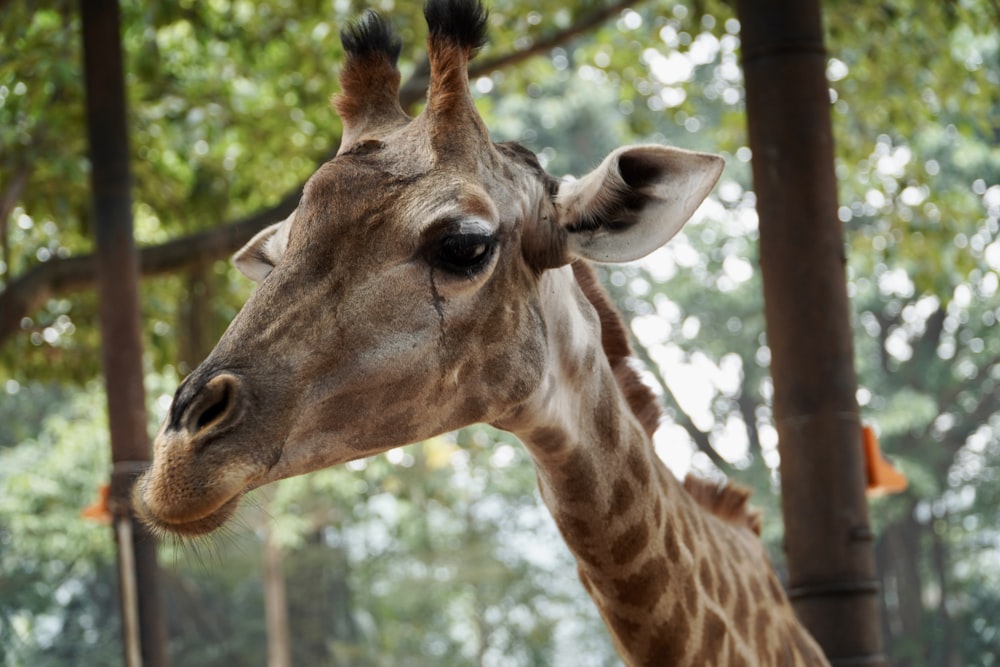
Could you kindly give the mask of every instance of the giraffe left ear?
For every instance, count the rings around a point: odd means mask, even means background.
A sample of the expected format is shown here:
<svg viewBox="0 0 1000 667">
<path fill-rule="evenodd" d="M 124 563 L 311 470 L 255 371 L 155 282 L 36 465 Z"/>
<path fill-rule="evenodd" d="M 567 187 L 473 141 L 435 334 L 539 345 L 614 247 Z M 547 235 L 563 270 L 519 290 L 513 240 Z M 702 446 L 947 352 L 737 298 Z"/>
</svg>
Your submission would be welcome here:
<svg viewBox="0 0 1000 667">
<path fill-rule="evenodd" d="M 271 225 L 257 234 L 242 248 L 233 257 L 233 263 L 238 270 L 251 280 L 258 283 L 268 276 L 281 258 L 286 250 L 290 228 L 295 216 L 295 210 L 285 220 Z"/>
<path fill-rule="evenodd" d="M 561 183 L 556 200 L 560 225 L 567 231 L 567 250 L 570 258 L 583 258 L 598 262 L 628 262 L 645 256 L 663 245 L 678 232 L 715 185 L 723 170 L 724 161 L 720 156 L 655 145 L 642 145 L 618 149 L 611 153 L 595 170 L 578 180 Z"/>
</svg>

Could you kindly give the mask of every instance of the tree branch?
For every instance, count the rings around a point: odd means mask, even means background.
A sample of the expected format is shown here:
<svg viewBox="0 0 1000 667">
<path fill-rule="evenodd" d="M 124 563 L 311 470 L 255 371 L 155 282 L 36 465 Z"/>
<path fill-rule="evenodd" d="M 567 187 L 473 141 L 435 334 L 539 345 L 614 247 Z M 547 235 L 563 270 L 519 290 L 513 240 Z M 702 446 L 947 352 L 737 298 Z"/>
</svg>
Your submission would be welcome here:
<svg viewBox="0 0 1000 667">
<path fill-rule="evenodd" d="M 219 259 L 233 252 L 267 224 L 287 216 L 295 208 L 304 184 L 299 184 L 275 205 L 236 221 L 225 223 L 215 228 L 182 237 L 160 245 L 143 247 L 139 250 L 140 270 L 142 276 L 170 273 L 198 263 Z M 96 278 L 96 267 L 93 254 L 78 257 L 58 258 L 34 266 L 9 282 L 0 294 L 0 345 L 21 330 L 21 321 L 43 305 L 48 299 L 92 288 Z M 537 40 L 528 47 L 475 64 L 470 70 L 470 76 L 477 76 L 499 69 L 510 67 L 565 43 L 593 29 L 628 7 L 638 4 L 642 0 L 620 0 L 611 5 L 595 10 L 568 27 Z M 424 63 L 400 89 L 400 101 L 403 108 L 413 107 L 426 93 L 428 69 Z"/>
<path fill-rule="evenodd" d="M 938 359 L 937 352 L 944 329 L 944 325 L 947 315 L 947 308 L 945 304 L 941 304 L 926 320 L 923 334 L 910 343 L 914 353 L 902 370 L 910 385 L 918 386 L 923 380 L 922 374 L 929 368 L 933 368 L 934 363 Z"/>
<path fill-rule="evenodd" d="M 159 245 L 143 247 L 139 251 L 140 272 L 142 276 L 161 275 L 194 265 L 219 259 L 233 252 L 269 223 L 277 221 L 290 214 L 298 203 L 300 190 L 294 190 L 273 206 L 231 223 L 185 236 Z M 43 306 L 48 299 L 92 288 L 96 279 L 96 259 L 94 255 L 85 255 L 77 257 L 59 258 L 36 265 L 9 283 L 0 294 L 0 343 L 20 331 L 23 318 Z"/>
<path fill-rule="evenodd" d="M 732 471 L 732 467 L 713 447 L 708 433 L 699 429 L 693 422 L 688 414 L 681 409 L 669 387 L 665 387 L 665 397 L 669 397 L 667 403 L 672 405 L 675 416 L 675 423 L 683 428 L 693 440 L 698 450 L 707 455 L 714 465 L 728 476 Z"/>
<path fill-rule="evenodd" d="M 889 316 L 885 314 L 884 310 L 872 310 L 880 328 L 878 335 L 880 367 L 883 373 L 890 374 L 892 371 L 890 367 L 890 357 L 886 345 L 891 329 L 900 324 L 902 320 L 901 315 L 902 309 L 906 306 L 901 306 L 898 313 L 894 316 Z"/>
<path fill-rule="evenodd" d="M 761 455 L 762 449 L 759 430 L 757 425 L 756 412 L 757 403 L 752 393 L 748 382 L 746 373 L 744 372 L 741 384 L 740 393 L 736 400 L 737 405 L 745 426 L 749 444 L 748 446 L 751 456 L 756 457 Z"/>
<path fill-rule="evenodd" d="M 696 426 L 690 416 L 681 407 L 659 370 L 659 366 L 652 360 L 644 346 L 637 343 L 633 345 L 633 353 L 654 376 L 662 391 L 666 407 L 673 413 L 674 422 L 688 433 L 698 450 L 705 454 L 715 466 L 728 476 L 732 471 L 732 466 L 714 449 L 709 434 Z"/>
<path fill-rule="evenodd" d="M 536 55 L 542 54 L 570 41 L 577 37 L 595 29 L 614 16 L 626 9 L 641 3 L 643 0 L 621 0 L 605 7 L 599 8 L 590 13 L 583 16 L 575 23 L 563 30 L 555 32 L 534 42 L 530 46 L 503 56 L 473 64 L 470 70 L 470 76 L 478 76 L 499 69 L 515 65 Z"/>
<path fill-rule="evenodd" d="M 977 401 L 972 412 L 965 412 L 959 401 L 960 395 L 970 389 L 965 383 L 956 386 L 938 396 L 938 415 L 928 424 L 920 435 L 920 440 L 924 440 L 932 435 L 934 424 L 941 415 L 952 413 L 962 414 L 961 426 L 946 434 L 952 442 L 952 455 L 962 447 L 969 436 L 983 424 L 987 423 L 992 415 L 1000 409 L 1000 386 L 994 388 L 992 392 L 986 393 L 975 391 Z M 979 376 L 990 376 L 1000 364 L 1000 353 L 979 365 Z"/>
<path fill-rule="evenodd" d="M 640 4 L 644 0 L 620 0 L 605 7 L 599 8 L 583 16 L 577 21 L 563 30 L 559 30 L 532 42 L 529 46 L 486 60 L 472 62 L 469 69 L 469 77 L 473 78 L 516 65 L 535 56 L 545 53 L 574 39 L 596 28 L 625 9 Z M 428 83 L 429 69 L 425 60 L 416 70 L 400 91 L 401 106 L 405 109 L 419 101 L 426 92 Z"/>
</svg>

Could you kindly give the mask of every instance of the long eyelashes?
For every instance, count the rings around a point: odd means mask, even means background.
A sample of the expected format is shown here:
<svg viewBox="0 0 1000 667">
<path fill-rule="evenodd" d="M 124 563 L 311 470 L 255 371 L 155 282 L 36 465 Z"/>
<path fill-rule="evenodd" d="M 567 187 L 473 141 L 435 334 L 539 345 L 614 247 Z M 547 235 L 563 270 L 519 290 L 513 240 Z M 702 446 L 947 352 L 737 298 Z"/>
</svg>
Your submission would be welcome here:
<svg viewBox="0 0 1000 667">
<path fill-rule="evenodd" d="M 436 243 L 430 254 L 429 261 L 435 266 L 451 273 L 469 278 L 474 278 L 487 269 L 497 248 L 497 239 L 495 235 L 483 233 L 452 233 L 442 236 Z"/>
</svg>

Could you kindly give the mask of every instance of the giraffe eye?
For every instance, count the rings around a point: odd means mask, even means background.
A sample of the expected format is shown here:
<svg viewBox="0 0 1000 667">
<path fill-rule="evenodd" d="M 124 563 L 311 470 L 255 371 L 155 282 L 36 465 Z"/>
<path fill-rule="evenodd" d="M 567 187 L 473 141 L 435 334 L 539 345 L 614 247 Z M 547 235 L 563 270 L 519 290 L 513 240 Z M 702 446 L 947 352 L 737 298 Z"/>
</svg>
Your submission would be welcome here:
<svg viewBox="0 0 1000 667">
<path fill-rule="evenodd" d="M 494 254 L 497 242 L 495 236 L 489 234 L 475 233 L 458 233 L 445 236 L 441 239 L 432 259 L 433 264 L 452 273 L 472 278 L 487 268 Z"/>
</svg>

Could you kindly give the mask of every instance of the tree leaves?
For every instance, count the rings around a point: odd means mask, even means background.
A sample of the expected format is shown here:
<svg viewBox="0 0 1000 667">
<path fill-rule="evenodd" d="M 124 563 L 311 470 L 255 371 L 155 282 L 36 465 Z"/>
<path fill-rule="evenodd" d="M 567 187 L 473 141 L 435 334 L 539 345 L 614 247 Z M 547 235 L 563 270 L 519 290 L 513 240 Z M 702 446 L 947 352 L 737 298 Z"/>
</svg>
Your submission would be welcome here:
<svg viewBox="0 0 1000 667">
<path fill-rule="evenodd" d="M 872 505 L 889 538 L 912 530 L 912 561 L 884 563 L 887 591 L 917 572 L 924 588 L 907 599 L 928 600 L 940 590 L 947 601 L 907 616 L 889 604 L 894 650 L 909 636 L 925 642 L 924 627 L 952 627 L 964 663 L 979 664 L 996 644 L 988 630 L 997 602 L 991 591 L 1000 403 L 999 281 L 1000 157 L 997 146 L 1000 93 L 996 4 L 985 0 L 939 3 L 898 0 L 862 5 L 833 0 L 824 3 L 841 209 L 854 307 L 861 410 L 912 480 L 909 494 Z M 743 114 L 738 27 L 728 3 L 524 3 L 493 2 L 490 43 L 473 64 L 476 99 L 496 138 L 525 141 L 553 173 L 582 173 L 619 143 L 653 140 L 725 153 L 729 165 L 714 199 L 676 242 L 642 266 L 611 269 L 605 277 L 642 343 L 648 377 L 659 383 L 671 413 L 660 448 L 671 454 L 697 446 L 693 468 L 712 472 L 712 461 L 758 489 L 757 502 L 770 506 L 764 534 L 777 546 L 776 453 L 756 253 L 756 221 Z M 98 374 L 94 297 L 69 286 L 83 285 L 91 224 L 82 115 L 79 27 L 73 3 L 6 3 L 0 28 L 0 274 L 4 287 L 33 285 L 31 310 L 12 321 L 19 332 L 0 346 L 4 486 L 20 493 L 0 498 L 0 535 L 18 535 L 0 550 L 5 585 L 1 645 L 19 646 L 18 664 L 42 664 L 39 617 L 75 615 L 94 621 L 65 634 L 93 652 L 106 636 L 108 533 L 80 523 L 73 513 L 103 476 L 99 395 L 86 383 Z M 249 286 L 219 260 L 238 239 L 295 205 L 298 186 L 337 144 L 340 123 L 327 107 L 341 57 L 337 29 L 367 3 L 276 2 L 126 3 L 124 9 L 137 236 L 158 276 L 142 286 L 150 368 L 192 367 L 245 299 Z M 283 483 L 263 505 L 290 566 L 290 585 L 303 599 L 316 594 L 323 604 L 301 611 L 340 619 L 329 643 L 318 626 L 300 660 L 362 661 L 376 654 L 399 665 L 416 651 L 498 663 L 503 652 L 522 664 L 548 664 L 566 645 L 554 623 L 567 615 L 576 618 L 573 649 L 606 664 L 612 655 L 592 609 L 580 596 L 564 551 L 546 561 L 524 543 L 559 542 L 535 502 L 533 474 L 520 447 L 492 433 L 470 431 L 361 464 Z M 260 600 L 252 529 L 207 547 L 203 564 L 181 550 L 170 573 L 180 636 L 177 652 L 185 664 L 252 661 L 260 656 L 260 621 L 243 622 Z M 420 98 L 425 29 L 418 4 L 378 2 L 403 37 L 402 68 L 409 102 Z M 54 593 L 69 577 L 80 584 L 64 605 Z M 182 275 L 160 275 L 206 247 Z M 16 639 L 9 628 L 26 614 L 35 619 Z M 915 643 L 914 654 L 940 656 L 946 650 Z M 173 382 L 150 376 L 157 393 L 169 395 Z M 74 383 L 80 393 L 41 384 L 48 380 Z M 945 664 L 945 659 L 911 657 L 909 664 Z M 50 404 L 55 412 L 42 425 L 34 415 Z M 670 394 L 699 383 L 680 403 Z M 250 529 L 269 519 L 247 513 Z"/>
</svg>

